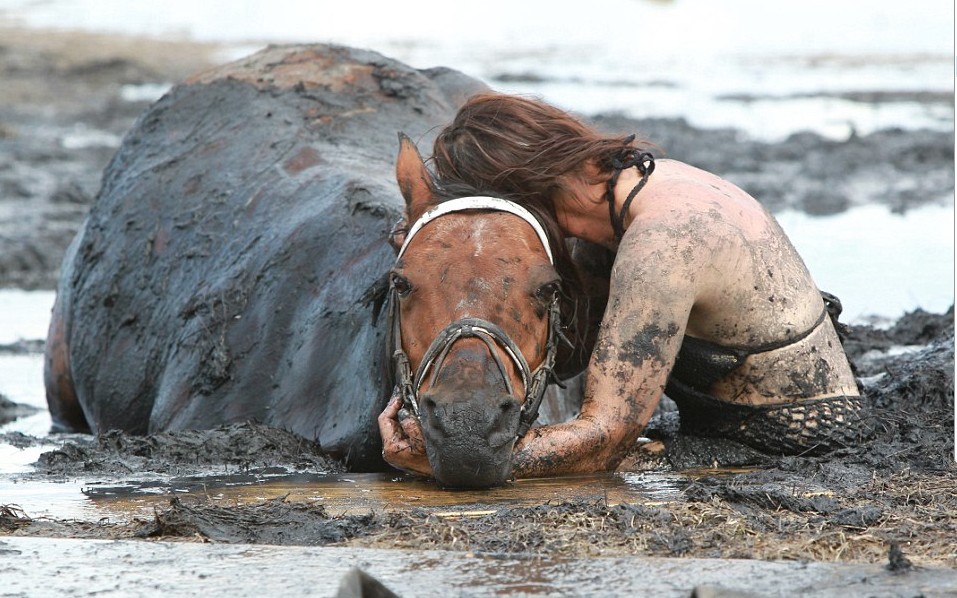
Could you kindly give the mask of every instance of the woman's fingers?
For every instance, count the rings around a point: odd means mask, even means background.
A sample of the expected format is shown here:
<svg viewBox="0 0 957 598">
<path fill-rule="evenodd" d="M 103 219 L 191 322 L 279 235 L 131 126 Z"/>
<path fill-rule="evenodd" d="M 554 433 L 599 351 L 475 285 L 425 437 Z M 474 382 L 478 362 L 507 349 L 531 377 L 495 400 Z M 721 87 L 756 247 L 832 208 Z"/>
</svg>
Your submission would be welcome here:
<svg viewBox="0 0 957 598">
<path fill-rule="evenodd" d="M 386 407 L 378 418 L 378 424 L 383 443 L 383 458 L 391 465 L 399 469 L 427 476 L 431 475 L 431 468 L 426 454 L 424 441 L 418 420 L 404 409 L 401 395 L 396 390 Z"/>
</svg>

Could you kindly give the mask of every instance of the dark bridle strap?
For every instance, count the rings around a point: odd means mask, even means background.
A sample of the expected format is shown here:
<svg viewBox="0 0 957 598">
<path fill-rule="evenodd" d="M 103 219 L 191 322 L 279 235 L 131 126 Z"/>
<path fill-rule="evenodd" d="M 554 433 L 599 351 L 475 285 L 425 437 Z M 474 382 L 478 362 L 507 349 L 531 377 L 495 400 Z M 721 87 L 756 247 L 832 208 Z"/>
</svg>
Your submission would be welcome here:
<svg viewBox="0 0 957 598">
<path fill-rule="evenodd" d="M 608 180 L 605 196 L 609 206 L 609 217 L 614 233 L 616 241 L 620 241 L 624 234 L 624 219 L 633 200 L 646 184 L 655 167 L 654 156 L 648 152 L 642 152 L 638 149 L 633 147 L 626 147 L 612 158 L 612 173 Z M 622 171 L 636 166 L 643 177 L 633 188 L 623 203 L 621 208 L 616 214 L 615 207 L 615 196 L 614 191 Z M 634 141 L 636 135 L 631 135 L 624 140 L 625 146 Z"/>
<path fill-rule="evenodd" d="M 393 367 L 397 385 L 403 401 L 403 405 L 411 408 L 418 418 L 418 407 L 416 399 L 417 390 L 414 384 L 409 359 L 402 347 L 401 332 L 401 324 L 399 314 L 399 305 L 397 293 L 393 287 L 389 295 L 391 328 L 390 334 L 393 347 Z"/>
<path fill-rule="evenodd" d="M 454 343 L 461 338 L 479 338 L 487 346 L 504 380 L 508 394 L 515 394 L 509 374 L 495 347 L 495 343 L 499 343 L 518 368 L 523 382 L 523 393 L 528 391 L 531 375 L 530 369 L 521 351 L 508 335 L 500 327 L 489 321 L 477 318 L 463 318 L 450 324 L 437 335 L 424 355 L 414 379 L 415 389 L 420 388 L 426 375 L 431 368 L 430 386 L 434 383 L 439 371 Z"/>
<path fill-rule="evenodd" d="M 522 407 L 522 415 L 517 433 L 517 438 L 523 438 L 538 417 L 539 411 L 548 383 L 553 380 L 563 387 L 555 376 L 554 369 L 559 339 L 571 346 L 571 343 L 561 331 L 560 310 L 559 302 L 556 298 L 552 303 L 549 310 L 549 333 L 546 345 L 545 358 L 532 375 L 532 380 L 526 391 L 526 397 Z"/>
</svg>

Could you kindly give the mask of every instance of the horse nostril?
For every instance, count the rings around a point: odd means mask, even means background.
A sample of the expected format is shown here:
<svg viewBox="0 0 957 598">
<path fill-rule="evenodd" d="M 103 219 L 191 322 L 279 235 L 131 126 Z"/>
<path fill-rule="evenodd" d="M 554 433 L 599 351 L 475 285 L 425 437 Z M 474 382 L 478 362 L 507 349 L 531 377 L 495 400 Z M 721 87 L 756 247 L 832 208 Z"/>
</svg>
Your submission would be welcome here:
<svg viewBox="0 0 957 598">
<path fill-rule="evenodd" d="M 507 415 L 511 412 L 519 409 L 518 401 L 511 397 L 507 397 L 502 399 L 500 403 L 499 408 L 503 415 Z"/>
<path fill-rule="evenodd" d="M 513 432 L 512 427 L 516 425 L 519 418 L 519 412 L 521 409 L 521 403 L 513 397 L 507 396 L 500 399 L 498 405 L 499 412 L 493 425 L 493 429 L 497 431 Z"/>
<path fill-rule="evenodd" d="M 434 413 L 435 409 L 436 409 L 437 405 L 434 399 L 430 397 L 424 397 L 422 404 L 423 409 L 426 414 L 430 414 Z"/>
</svg>

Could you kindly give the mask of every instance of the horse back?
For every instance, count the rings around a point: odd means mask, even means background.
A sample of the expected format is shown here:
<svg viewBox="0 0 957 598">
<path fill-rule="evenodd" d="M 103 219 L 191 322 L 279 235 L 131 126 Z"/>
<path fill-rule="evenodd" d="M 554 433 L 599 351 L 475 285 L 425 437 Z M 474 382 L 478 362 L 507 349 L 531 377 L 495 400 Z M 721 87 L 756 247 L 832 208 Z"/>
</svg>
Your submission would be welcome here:
<svg viewBox="0 0 957 598">
<path fill-rule="evenodd" d="M 105 172 L 101 192 L 64 263 L 48 348 L 47 389 L 51 410 L 65 427 L 81 428 L 84 421 L 94 433 L 112 429 L 141 433 L 255 421 L 297 432 L 359 469 L 379 465 L 381 448 L 375 421 L 391 390 L 385 347 L 386 322 L 378 315 L 371 291 L 395 258 L 386 236 L 404 206 L 392 177 L 396 131 L 422 136 L 452 118 L 456 107 L 481 84 L 446 70 L 419 71 L 371 52 L 321 45 L 268 48 L 250 58 L 201 74 L 172 89 L 138 120 Z"/>
</svg>

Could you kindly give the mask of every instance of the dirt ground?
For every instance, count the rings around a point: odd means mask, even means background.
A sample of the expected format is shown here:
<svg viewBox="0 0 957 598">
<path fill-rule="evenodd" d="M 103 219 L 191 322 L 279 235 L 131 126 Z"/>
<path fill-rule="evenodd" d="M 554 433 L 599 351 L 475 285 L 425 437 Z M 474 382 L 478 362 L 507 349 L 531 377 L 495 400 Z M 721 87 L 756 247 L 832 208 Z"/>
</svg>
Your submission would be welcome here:
<svg viewBox="0 0 957 598">
<path fill-rule="evenodd" d="M 98 190 L 102 171 L 139 114 L 169 85 L 214 62 L 217 50 L 216 46 L 68 32 L 0 28 L 0 154 L 0 287 L 53 289 L 63 253 L 86 214 Z"/>
<path fill-rule="evenodd" d="M 957 567 L 957 468 L 954 461 L 954 309 L 945 314 L 912 313 L 887 330 L 855 326 L 846 345 L 873 408 L 874 434 L 827 457 L 766 457 L 742 447 L 676 435 L 672 416 L 664 413 L 647 430 L 652 441 L 626 463 L 629 469 L 692 471 L 679 500 L 625 503 L 567 501 L 520 507 L 475 505 L 471 515 L 439 516 L 425 509 L 388 510 L 360 515 L 331 514 L 321 506 L 279 499 L 243 506 L 173 498 L 152 517 L 119 523 L 37 518 L 0 498 L 0 535 L 93 538 L 157 538 L 187 541 L 352 546 L 571 556 L 616 555 L 773 559 L 882 563 L 899 572 L 915 566 Z M 97 192 L 100 173 L 122 137 L 150 100 L 124 100 L 144 85 L 174 82 L 215 61 L 216 46 L 77 34 L 0 31 L 0 287 L 54 289 L 60 258 Z M 862 200 L 852 187 L 874 188 L 864 199 L 900 210 L 953 197 L 953 134 L 888 130 L 838 144 L 804 133 L 776 145 L 738 139 L 734 131 L 698 131 L 679 121 L 626 122 L 607 114 L 595 120 L 608 128 L 634 127 L 659 143 L 668 153 L 733 179 L 776 209 L 787 206 L 815 213 L 837 213 Z M 111 433 L 98 438 L 62 437 L 59 449 L 45 453 L 29 478 L 53 481 L 94 474 L 119 480 L 133 472 L 155 474 L 157 478 L 207 472 L 226 465 L 255 469 L 338 471 L 309 442 L 280 431 L 247 424 L 199 433 L 170 433 L 140 438 Z M 0 442 L 17 446 L 36 444 L 40 439 L 8 434 Z M 893 182 L 879 188 L 865 183 L 877 175 Z M 36 352 L 40 347 L 6 347 L 7 351 Z M 0 412 L 12 413 L 19 406 L 0 403 Z M 920 101 L 954 101 L 931 94 Z M 888 350 L 901 345 L 914 348 L 906 353 Z"/>
</svg>

